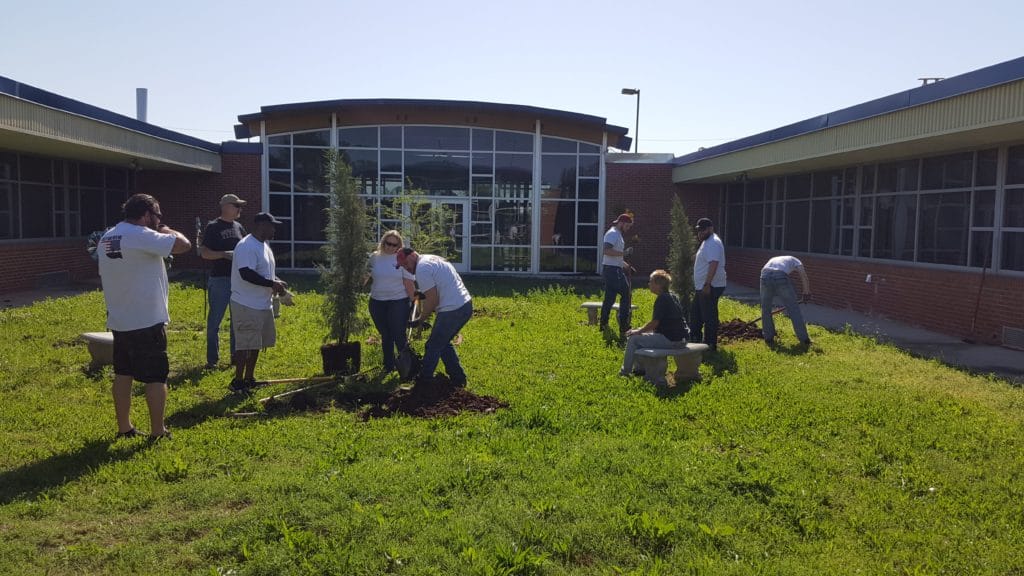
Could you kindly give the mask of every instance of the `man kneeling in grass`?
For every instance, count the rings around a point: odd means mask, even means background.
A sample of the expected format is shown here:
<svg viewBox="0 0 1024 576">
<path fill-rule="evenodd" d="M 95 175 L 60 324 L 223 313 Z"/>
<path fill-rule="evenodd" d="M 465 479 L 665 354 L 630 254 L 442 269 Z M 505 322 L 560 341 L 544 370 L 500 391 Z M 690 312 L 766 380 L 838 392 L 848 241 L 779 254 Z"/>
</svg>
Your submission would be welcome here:
<svg viewBox="0 0 1024 576">
<path fill-rule="evenodd" d="M 683 317 L 683 311 L 677 297 L 669 291 L 671 276 L 667 271 L 658 269 L 651 273 L 649 281 L 649 289 L 656 297 L 652 318 L 648 323 L 639 328 L 629 330 L 625 333 L 627 338 L 623 363 L 619 375 L 641 374 L 635 369 L 635 351 L 645 348 L 661 349 L 685 347 L 689 330 Z"/>
</svg>

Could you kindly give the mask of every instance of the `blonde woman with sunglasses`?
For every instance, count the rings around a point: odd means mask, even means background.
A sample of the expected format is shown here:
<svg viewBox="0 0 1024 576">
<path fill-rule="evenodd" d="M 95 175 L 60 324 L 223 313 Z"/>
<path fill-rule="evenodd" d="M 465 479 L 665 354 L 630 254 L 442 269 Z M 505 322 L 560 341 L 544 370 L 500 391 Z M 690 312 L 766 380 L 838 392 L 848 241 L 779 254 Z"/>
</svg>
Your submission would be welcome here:
<svg viewBox="0 0 1024 576">
<path fill-rule="evenodd" d="M 395 370 L 396 350 L 400 351 L 407 345 L 406 336 L 406 325 L 408 321 L 411 299 L 414 293 L 414 276 L 397 266 L 396 255 L 404 243 L 402 236 L 397 230 L 389 230 L 382 235 L 376 251 L 371 255 L 369 265 L 371 286 L 369 310 L 373 323 L 380 334 L 383 351 L 383 368 L 385 373 Z"/>
</svg>

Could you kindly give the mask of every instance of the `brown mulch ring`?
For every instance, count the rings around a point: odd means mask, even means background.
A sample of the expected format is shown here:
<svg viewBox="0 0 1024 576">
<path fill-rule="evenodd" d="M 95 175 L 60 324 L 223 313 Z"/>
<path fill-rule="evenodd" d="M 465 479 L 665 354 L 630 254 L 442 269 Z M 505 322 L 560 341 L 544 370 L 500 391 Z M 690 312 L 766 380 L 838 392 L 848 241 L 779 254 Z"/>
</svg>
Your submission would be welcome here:
<svg viewBox="0 0 1024 576">
<path fill-rule="evenodd" d="M 725 341 L 758 340 L 763 338 L 762 330 L 757 323 L 752 323 L 736 318 L 719 324 L 718 339 Z"/>
<path fill-rule="evenodd" d="M 499 408 L 508 407 L 507 403 L 494 397 L 479 396 L 465 389 L 453 386 L 446 376 L 438 375 L 426 386 L 421 384 L 410 389 L 400 389 L 392 393 L 381 403 L 368 406 L 360 412 L 359 416 L 363 421 L 403 414 L 425 418 L 432 418 L 456 415 L 463 412 L 493 413 Z"/>
</svg>

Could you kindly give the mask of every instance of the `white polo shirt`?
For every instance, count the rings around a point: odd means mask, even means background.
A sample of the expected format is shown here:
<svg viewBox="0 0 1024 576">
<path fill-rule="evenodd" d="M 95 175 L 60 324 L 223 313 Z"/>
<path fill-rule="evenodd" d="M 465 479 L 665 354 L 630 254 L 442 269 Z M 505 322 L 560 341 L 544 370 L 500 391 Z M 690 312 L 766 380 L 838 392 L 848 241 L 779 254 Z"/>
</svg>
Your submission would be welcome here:
<svg viewBox="0 0 1024 576">
<path fill-rule="evenodd" d="M 370 255 L 370 270 L 372 281 L 371 285 L 370 298 L 379 301 L 390 301 L 403 299 L 408 297 L 403 280 L 409 274 L 402 268 L 396 268 L 397 260 L 396 254 L 389 255 L 381 253 Z"/>
<path fill-rule="evenodd" d="M 694 269 L 694 288 L 699 291 L 705 285 L 710 266 L 710 262 L 717 261 L 718 265 L 716 272 L 711 281 L 711 287 L 726 287 L 725 256 L 724 247 L 718 235 L 713 233 L 703 241 L 695 256 Z"/>
<path fill-rule="evenodd" d="M 166 268 L 163 258 L 170 255 L 176 239 L 175 234 L 162 234 L 148 227 L 122 221 L 103 235 L 97 247 L 99 269 L 107 312 L 107 326 L 110 330 L 122 332 L 146 328 L 169 321 L 168 304 L 168 284 Z"/>
<path fill-rule="evenodd" d="M 236 245 L 232 261 L 231 284 L 231 300 L 248 307 L 259 310 L 267 310 L 272 309 L 273 288 L 257 285 L 242 279 L 239 272 L 240 268 L 249 268 L 264 278 L 272 280 L 276 277 L 276 261 L 273 253 L 268 243 L 262 242 L 249 234 Z"/>
<path fill-rule="evenodd" d="M 622 234 L 616 226 L 612 226 L 604 235 L 602 247 L 606 244 L 610 244 L 613 250 L 621 252 L 624 250 L 624 239 Z M 602 265 L 622 267 L 624 260 L 623 255 L 615 256 L 611 256 L 604 254 L 602 249 Z"/>
<path fill-rule="evenodd" d="M 419 288 L 424 293 L 432 288 L 437 287 L 439 301 L 436 312 L 446 312 L 456 310 L 471 301 L 471 297 L 457 272 L 449 262 L 438 256 L 426 254 L 421 254 L 417 263 L 415 277 Z"/>
</svg>

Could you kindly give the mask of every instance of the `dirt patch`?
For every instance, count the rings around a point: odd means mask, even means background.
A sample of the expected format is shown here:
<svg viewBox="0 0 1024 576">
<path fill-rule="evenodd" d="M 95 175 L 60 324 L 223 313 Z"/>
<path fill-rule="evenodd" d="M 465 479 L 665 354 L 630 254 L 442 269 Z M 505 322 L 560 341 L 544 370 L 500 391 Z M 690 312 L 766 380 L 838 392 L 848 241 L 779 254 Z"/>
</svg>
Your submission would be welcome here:
<svg viewBox="0 0 1024 576">
<path fill-rule="evenodd" d="M 425 418 L 432 418 L 456 415 L 463 412 L 493 413 L 499 408 L 508 407 L 507 403 L 496 398 L 487 396 L 479 396 L 463 388 L 453 386 L 447 377 L 442 375 L 434 378 L 431 382 L 418 385 L 409 390 L 398 390 L 388 396 L 383 402 L 366 407 L 359 415 L 363 422 L 373 418 L 389 417 L 398 414 L 403 414 Z"/>
<path fill-rule="evenodd" d="M 762 330 L 757 323 L 753 324 L 737 318 L 719 324 L 718 338 L 723 341 L 759 340 L 763 338 Z"/>
</svg>

